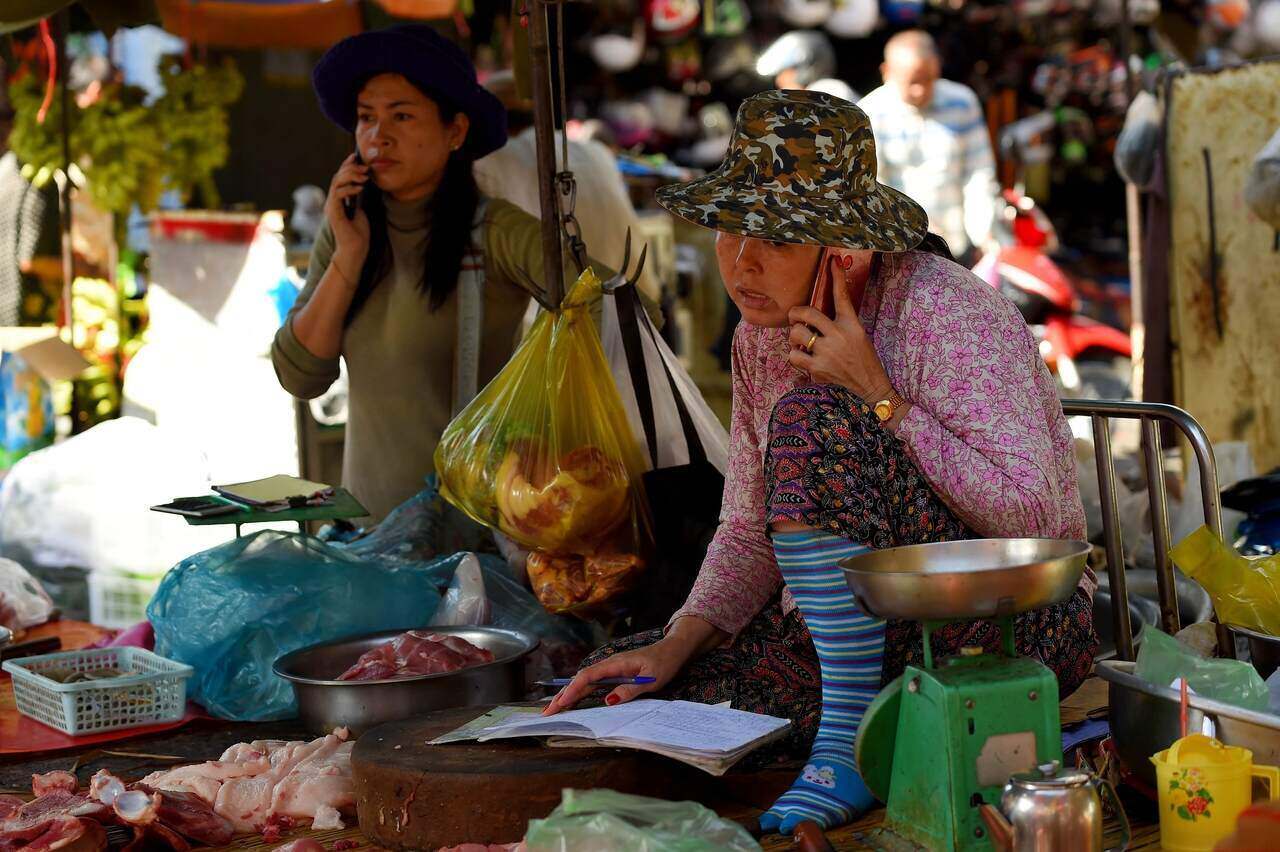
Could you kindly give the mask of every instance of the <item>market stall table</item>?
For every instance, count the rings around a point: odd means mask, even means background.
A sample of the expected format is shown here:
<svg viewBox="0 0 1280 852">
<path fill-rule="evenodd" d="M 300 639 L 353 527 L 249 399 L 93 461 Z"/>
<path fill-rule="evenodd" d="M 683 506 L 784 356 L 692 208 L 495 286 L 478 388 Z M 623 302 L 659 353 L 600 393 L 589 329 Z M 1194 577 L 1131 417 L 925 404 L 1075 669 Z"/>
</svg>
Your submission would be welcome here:
<svg viewBox="0 0 1280 852">
<path fill-rule="evenodd" d="M 74 767 L 83 780 L 102 767 L 132 779 L 179 762 L 196 762 L 214 758 L 231 744 L 256 739 L 307 739 L 310 735 L 297 720 L 263 723 L 234 723 L 215 720 L 198 720 L 179 730 L 150 734 L 105 746 L 35 755 L 20 759 L 0 757 L 0 791 L 29 791 L 30 774 Z M 698 799 L 727 818 L 750 822 L 791 782 L 798 766 L 788 765 L 762 773 L 731 773 L 721 780 L 706 776 Z M 1061 703 L 1062 725 L 1076 724 L 1107 703 L 1106 683 L 1091 677 L 1082 688 Z M 1125 801 L 1133 831 L 1129 849 L 1159 849 L 1159 835 L 1152 805 L 1134 796 L 1126 796 Z M 884 809 L 877 809 L 856 823 L 827 833 L 828 839 L 835 850 L 858 850 L 870 848 L 861 839 L 882 822 Z M 307 836 L 330 848 L 339 839 L 359 842 L 357 849 L 378 849 L 354 826 L 341 830 L 295 832 L 291 837 Z M 223 848 L 266 852 L 284 842 L 268 843 L 259 835 L 248 835 Z M 795 849 L 791 839 L 775 835 L 760 839 L 766 852 Z M 1107 820 L 1106 846 L 1117 845 L 1120 836 L 1114 820 Z M 662 794 L 663 790 L 651 790 L 649 794 Z"/>
</svg>

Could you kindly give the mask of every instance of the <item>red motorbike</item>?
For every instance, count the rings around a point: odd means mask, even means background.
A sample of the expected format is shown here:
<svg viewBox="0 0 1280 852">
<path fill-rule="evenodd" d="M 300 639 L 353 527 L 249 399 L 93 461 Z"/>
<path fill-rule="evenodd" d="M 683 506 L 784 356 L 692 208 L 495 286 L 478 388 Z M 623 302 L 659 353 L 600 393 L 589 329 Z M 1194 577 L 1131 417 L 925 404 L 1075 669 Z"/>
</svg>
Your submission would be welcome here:
<svg viewBox="0 0 1280 852">
<path fill-rule="evenodd" d="M 1082 315 L 1079 291 L 1050 255 L 1058 248 L 1056 233 L 1047 216 L 1030 199 L 1011 189 L 1003 192 L 1004 209 L 996 227 L 1000 250 L 982 257 L 972 271 L 1015 304 L 1038 339 L 1040 352 L 1066 396 L 1117 399 L 1129 397 L 1131 350 L 1130 336 L 1121 330 Z"/>
</svg>

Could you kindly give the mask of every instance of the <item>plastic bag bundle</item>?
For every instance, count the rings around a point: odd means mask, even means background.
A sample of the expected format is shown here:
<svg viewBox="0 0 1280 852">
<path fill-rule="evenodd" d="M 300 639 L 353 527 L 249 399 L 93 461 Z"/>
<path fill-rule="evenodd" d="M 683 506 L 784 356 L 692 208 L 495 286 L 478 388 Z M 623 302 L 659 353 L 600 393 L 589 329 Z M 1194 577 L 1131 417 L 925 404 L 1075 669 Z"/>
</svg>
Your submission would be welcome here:
<svg viewBox="0 0 1280 852">
<path fill-rule="evenodd" d="M 1245 183 L 1244 194 L 1246 202 L 1255 214 L 1273 228 L 1280 230 L 1280 130 L 1278 130 L 1257 154 L 1252 164 L 1248 180 Z"/>
<path fill-rule="evenodd" d="M 218 717 L 243 721 L 260 721 L 289 718 L 297 712 L 291 684 L 273 674 L 272 665 L 279 657 L 301 647 L 382 630 L 405 630 L 428 625 L 440 600 L 439 587 L 447 584 L 463 553 L 430 564 L 356 557 L 307 536 L 264 530 L 186 558 L 167 574 L 146 611 L 155 630 L 157 654 L 194 666 L 196 675 L 188 682 L 188 696 Z"/>
<path fill-rule="evenodd" d="M 1155 159 L 1160 146 L 1161 128 L 1161 113 L 1158 100 L 1145 90 L 1136 96 L 1128 109 L 1122 130 L 1117 140 L 1114 155 L 1117 170 L 1125 181 L 1144 189 L 1151 185 L 1154 172 Z"/>
<path fill-rule="evenodd" d="M 411 561 L 429 561 L 459 552 L 490 553 L 497 551 L 491 530 L 476 523 L 440 496 L 437 477 L 433 474 L 426 477 L 422 490 L 395 508 L 368 533 L 341 546 L 348 552 L 360 557 L 388 557 Z"/>
<path fill-rule="evenodd" d="M 1268 712 L 1269 692 L 1266 684 L 1251 664 L 1236 660 L 1203 658 L 1173 637 L 1151 626 L 1147 626 L 1143 631 L 1135 671 L 1136 676 L 1157 686 L 1170 687 L 1177 678 L 1184 678 L 1189 688 L 1199 695 L 1247 709 Z"/>
<path fill-rule="evenodd" d="M 542 313 L 505 368 L 445 429 L 434 459 L 442 495 L 472 518 L 535 551 L 555 557 L 575 569 L 591 558 L 626 567 L 601 576 L 587 590 L 565 581 L 562 594 L 548 608 L 559 611 L 597 605 L 626 591 L 642 568 L 650 536 L 640 480 L 645 467 L 604 354 L 589 307 L 602 296 L 600 281 L 587 269 L 571 289 L 559 314 Z"/>
<path fill-rule="evenodd" d="M 606 789 L 580 790 L 565 789 L 560 803 L 545 820 L 530 820 L 525 840 L 527 852 L 698 852 L 756 852 L 762 848 L 741 825 L 719 817 L 714 812 L 695 802 L 674 802 L 626 794 Z"/>
</svg>

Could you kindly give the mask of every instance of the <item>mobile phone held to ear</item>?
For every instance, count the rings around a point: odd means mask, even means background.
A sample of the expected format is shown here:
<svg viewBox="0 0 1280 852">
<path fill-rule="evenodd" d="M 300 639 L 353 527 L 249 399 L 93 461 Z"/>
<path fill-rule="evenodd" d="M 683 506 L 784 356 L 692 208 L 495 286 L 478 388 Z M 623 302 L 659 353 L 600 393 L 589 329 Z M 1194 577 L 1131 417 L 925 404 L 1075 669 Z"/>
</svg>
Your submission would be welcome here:
<svg viewBox="0 0 1280 852">
<path fill-rule="evenodd" d="M 830 249 L 823 247 L 819 256 L 816 276 L 812 286 L 809 305 L 831 318 L 835 319 L 835 312 L 834 295 L 832 289 L 833 276 L 828 272 L 832 257 Z"/>
<path fill-rule="evenodd" d="M 357 209 L 359 205 L 359 194 L 348 197 L 343 200 L 343 210 L 345 215 L 348 220 L 353 220 Z M 364 161 L 357 146 L 355 153 L 355 163 L 363 165 Z"/>
</svg>

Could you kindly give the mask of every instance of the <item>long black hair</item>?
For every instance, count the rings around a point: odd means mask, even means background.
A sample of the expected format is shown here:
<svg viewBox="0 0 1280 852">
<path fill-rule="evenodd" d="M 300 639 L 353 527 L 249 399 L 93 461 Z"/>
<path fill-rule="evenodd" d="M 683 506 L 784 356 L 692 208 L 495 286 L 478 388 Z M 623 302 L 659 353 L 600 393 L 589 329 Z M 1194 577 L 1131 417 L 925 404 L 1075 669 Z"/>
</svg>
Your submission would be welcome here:
<svg viewBox="0 0 1280 852">
<path fill-rule="evenodd" d="M 429 226 L 419 290 L 427 297 L 430 311 L 438 310 L 456 288 L 464 256 L 470 243 L 470 235 L 480 195 L 472 170 L 473 158 L 465 145 L 450 154 L 439 185 L 433 195 L 424 202 Z M 371 224 L 369 249 L 344 325 L 351 323 L 380 281 L 389 273 L 392 263 L 392 253 L 383 194 L 370 179 L 364 186 L 360 196 L 360 204 Z M 437 97 L 424 93 L 438 107 L 442 123 L 455 119 L 462 111 Z"/>
</svg>

